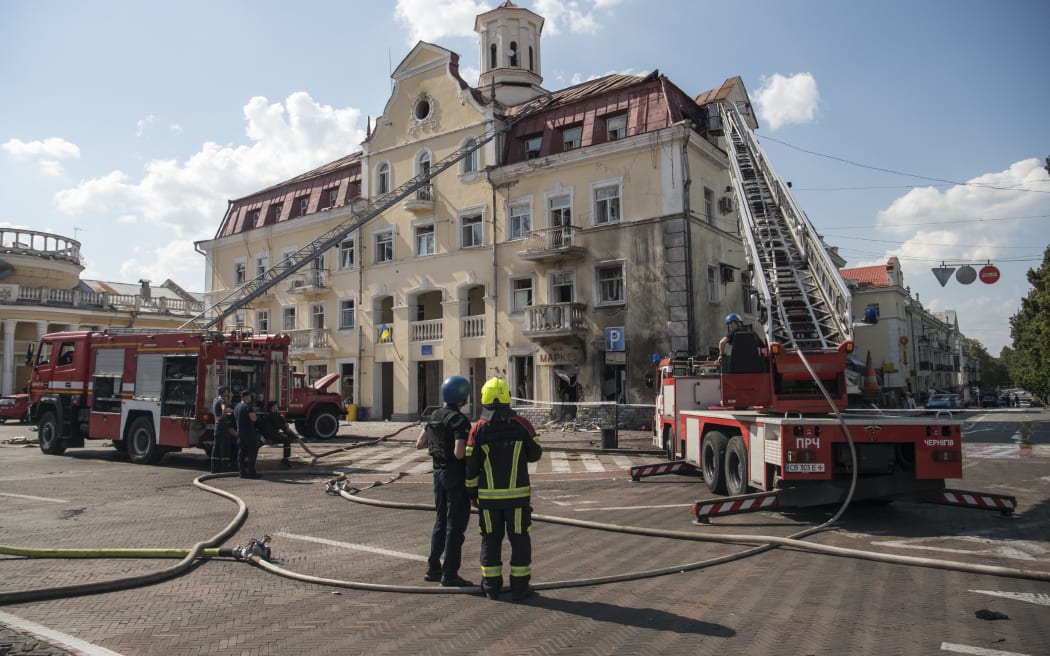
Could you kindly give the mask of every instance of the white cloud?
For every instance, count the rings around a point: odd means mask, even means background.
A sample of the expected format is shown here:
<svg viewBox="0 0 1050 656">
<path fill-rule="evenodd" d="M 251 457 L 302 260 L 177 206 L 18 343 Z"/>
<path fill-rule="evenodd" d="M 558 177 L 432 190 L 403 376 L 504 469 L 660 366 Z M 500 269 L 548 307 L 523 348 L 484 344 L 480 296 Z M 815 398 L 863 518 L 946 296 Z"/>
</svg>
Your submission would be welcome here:
<svg viewBox="0 0 1050 656">
<path fill-rule="evenodd" d="M 54 201 L 58 211 L 71 216 L 92 215 L 103 221 L 115 220 L 149 232 L 154 247 L 143 247 L 128 254 L 121 270 L 132 272 L 127 278 L 147 277 L 156 280 L 184 278 L 179 272 L 193 272 L 194 278 L 200 278 L 201 258 L 193 252 L 193 241 L 213 236 L 228 199 L 236 198 L 359 150 L 365 133 L 358 125 L 362 114 L 355 108 L 335 108 L 317 103 L 306 92 L 295 92 L 282 103 L 271 103 L 264 97 L 253 97 L 243 108 L 249 145 L 204 143 L 199 151 L 184 161 L 155 159 L 147 163 L 142 174 L 136 177 L 117 170 L 56 193 Z M 202 284 L 195 279 L 187 284 L 194 286 Z"/>
<path fill-rule="evenodd" d="M 465 66 L 461 66 L 459 69 L 460 77 L 468 84 L 475 87 L 477 86 L 481 72 L 479 68 Z"/>
<path fill-rule="evenodd" d="M 142 137 L 146 130 L 148 128 L 152 127 L 156 120 L 156 115 L 150 114 L 144 118 L 137 121 L 136 126 L 136 137 Z"/>
<path fill-rule="evenodd" d="M 771 76 L 763 76 L 760 81 L 760 85 L 754 96 L 755 103 L 760 120 L 773 130 L 789 124 L 809 123 L 815 120 L 820 102 L 820 95 L 816 81 L 811 73 L 800 73 L 789 76 L 785 76 L 778 73 Z"/>
<path fill-rule="evenodd" d="M 600 27 L 599 13 L 607 13 L 614 7 L 620 4 L 620 0 L 537 0 L 534 11 L 545 18 L 544 35 L 556 35 L 566 31 L 582 34 L 596 34 Z"/>
<path fill-rule="evenodd" d="M 417 41 L 435 42 L 446 37 L 473 37 L 474 18 L 479 14 L 487 12 L 492 8 L 485 3 L 479 3 L 472 0 L 398 0 L 395 10 L 395 19 L 409 29 L 409 43 L 413 44 Z"/>
<path fill-rule="evenodd" d="M 45 158 L 55 160 L 80 158 L 80 149 L 74 144 L 59 137 L 53 137 L 43 140 L 25 142 L 15 138 L 10 139 L 0 146 L 4 150 L 17 159 L 38 159 Z"/>
<path fill-rule="evenodd" d="M 183 130 L 182 126 L 178 123 L 172 123 L 169 127 L 170 131 L 175 134 L 181 134 Z"/>
<path fill-rule="evenodd" d="M 46 160 L 42 159 L 38 163 L 41 172 L 45 175 L 53 177 L 57 177 L 61 175 L 64 170 L 61 162 L 54 160 Z"/>
<path fill-rule="evenodd" d="M 598 74 L 584 75 L 580 73 L 576 73 L 567 79 L 569 86 L 573 86 L 585 82 L 611 75 L 632 75 L 637 76 L 649 74 L 649 71 L 637 72 L 631 68 L 618 71 L 611 70 Z M 556 75 L 556 79 L 564 81 L 566 79 L 564 75 Z"/>
</svg>

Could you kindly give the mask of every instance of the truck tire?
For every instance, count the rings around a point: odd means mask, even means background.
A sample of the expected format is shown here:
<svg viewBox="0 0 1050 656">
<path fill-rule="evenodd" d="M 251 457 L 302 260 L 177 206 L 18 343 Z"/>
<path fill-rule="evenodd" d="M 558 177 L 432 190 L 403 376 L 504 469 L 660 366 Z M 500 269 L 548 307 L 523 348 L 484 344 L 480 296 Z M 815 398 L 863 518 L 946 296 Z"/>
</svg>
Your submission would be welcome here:
<svg viewBox="0 0 1050 656">
<path fill-rule="evenodd" d="M 298 419 L 294 421 L 295 429 L 301 437 L 308 438 L 312 438 L 313 436 L 309 424 L 306 420 Z"/>
<path fill-rule="evenodd" d="M 60 431 L 58 421 L 56 415 L 52 412 L 46 412 L 42 416 L 38 425 L 38 440 L 41 451 L 46 454 L 51 455 L 60 455 L 64 453 L 66 448 L 60 436 Z"/>
<path fill-rule="evenodd" d="M 735 496 L 747 494 L 748 490 L 748 459 L 747 450 L 742 437 L 738 435 L 730 439 L 726 448 L 724 468 L 724 476 L 728 495 Z"/>
<path fill-rule="evenodd" d="M 724 434 L 713 430 L 705 435 L 702 442 L 702 454 L 701 461 L 704 481 L 710 491 L 717 494 L 726 494 L 726 486 L 724 464 L 726 447 L 728 440 Z"/>
<path fill-rule="evenodd" d="M 663 438 L 665 454 L 669 462 L 674 462 L 676 459 L 676 437 L 673 429 L 667 427 L 664 432 L 664 438 Z"/>
<path fill-rule="evenodd" d="M 152 422 L 149 418 L 140 416 L 133 421 L 128 431 L 126 442 L 129 459 L 136 464 L 155 464 L 163 454 L 157 442 Z"/>
<path fill-rule="evenodd" d="M 336 436 L 339 429 L 339 416 L 330 410 L 321 410 L 315 412 L 311 417 L 309 423 L 309 431 L 315 439 L 326 440 Z"/>
</svg>

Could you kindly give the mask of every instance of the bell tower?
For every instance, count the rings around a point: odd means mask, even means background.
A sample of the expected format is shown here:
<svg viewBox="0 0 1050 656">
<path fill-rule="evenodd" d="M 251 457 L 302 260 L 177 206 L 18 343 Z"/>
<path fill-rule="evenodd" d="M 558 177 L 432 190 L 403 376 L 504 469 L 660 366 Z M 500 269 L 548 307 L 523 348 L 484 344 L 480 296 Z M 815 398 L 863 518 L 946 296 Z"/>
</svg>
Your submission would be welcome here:
<svg viewBox="0 0 1050 656">
<path fill-rule="evenodd" d="M 542 82 L 540 40 L 544 19 L 530 10 L 519 7 L 509 0 L 494 9 L 477 16 L 474 30 L 479 36 L 481 73 L 479 81 L 479 90 L 506 105 L 521 104 L 547 92 L 539 86 Z"/>
</svg>

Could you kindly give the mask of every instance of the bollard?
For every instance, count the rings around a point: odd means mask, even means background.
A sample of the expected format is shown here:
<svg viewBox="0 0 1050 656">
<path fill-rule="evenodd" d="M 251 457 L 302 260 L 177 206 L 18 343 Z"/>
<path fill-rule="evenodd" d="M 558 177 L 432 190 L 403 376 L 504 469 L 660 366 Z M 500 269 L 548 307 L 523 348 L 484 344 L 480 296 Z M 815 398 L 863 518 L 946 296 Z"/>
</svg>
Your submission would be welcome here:
<svg viewBox="0 0 1050 656">
<path fill-rule="evenodd" d="M 604 449 L 614 449 L 618 448 L 618 441 L 617 430 L 614 428 L 603 428 L 601 431 L 601 447 Z"/>
</svg>

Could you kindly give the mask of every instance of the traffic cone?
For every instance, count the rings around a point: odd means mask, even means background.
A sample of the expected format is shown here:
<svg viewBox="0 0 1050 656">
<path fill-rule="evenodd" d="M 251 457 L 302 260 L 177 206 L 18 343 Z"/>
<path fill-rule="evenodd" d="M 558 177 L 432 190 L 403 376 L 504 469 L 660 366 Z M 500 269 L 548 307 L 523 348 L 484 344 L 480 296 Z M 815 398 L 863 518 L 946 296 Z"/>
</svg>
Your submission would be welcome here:
<svg viewBox="0 0 1050 656">
<path fill-rule="evenodd" d="M 875 370 L 872 363 L 872 357 L 869 349 L 867 355 L 866 364 L 866 368 L 863 380 L 862 389 L 865 396 L 878 396 L 881 391 Z"/>
</svg>

